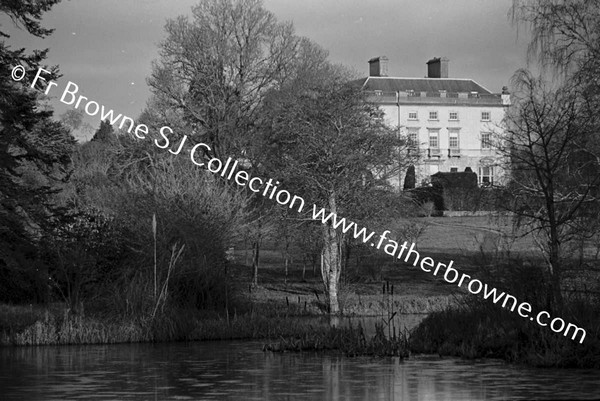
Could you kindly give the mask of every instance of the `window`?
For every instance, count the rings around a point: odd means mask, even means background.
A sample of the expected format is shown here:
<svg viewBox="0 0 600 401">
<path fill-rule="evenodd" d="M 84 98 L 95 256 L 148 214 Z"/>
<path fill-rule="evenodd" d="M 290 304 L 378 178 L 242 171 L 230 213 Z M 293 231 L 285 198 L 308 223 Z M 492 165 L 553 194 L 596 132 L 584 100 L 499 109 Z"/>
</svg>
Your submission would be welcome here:
<svg viewBox="0 0 600 401">
<path fill-rule="evenodd" d="M 481 166 L 483 167 L 479 167 L 479 184 L 485 186 L 489 185 L 493 185 L 493 167 L 491 166 Z"/>
<path fill-rule="evenodd" d="M 484 121 L 490 121 L 491 119 L 491 113 L 488 111 L 482 111 L 481 114 L 481 120 Z"/>
<path fill-rule="evenodd" d="M 409 148 L 416 149 L 419 147 L 418 130 L 418 128 L 409 128 L 408 133 L 408 142 Z"/>
<path fill-rule="evenodd" d="M 428 152 L 430 157 L 434 156 L 438 157 L 440 156 L 439 141 L 439 130 L 429 130 L 429 148 Z"/>
<path fill-rule="evenodd" d="M 408 119 L 411 120 L 416 120 L 418 119 L 418 115 L 417 111 L 410 111 L 408 114 Z"/>
<path fill-rule="evenodd" d="M 459 144 L 459 130 L 455 129 L 451 129 L 453 130 L 449 130 L 449 138 L 448 136 L 449 142 L 448 141 L 449 146 L 449 156 L 456 156 L 460 155 Z"/>
<path fill-rule="evenodd" d="M 491 149 L 491 134 L 489 133 L 481 133 L 481 149 Z"/>
<path fill-rule="evenodd" d="M 453 149 L 457 149 L 458 147 L 458 135 L 455 133 L 451 133 L 449 137 L 449 147 Z"/>
<path fill-rule="evenodd" d="M 439 148 L 439 140 L 438 131 L 430 131 L 429 134 L 429 147 L 432 148 Z"/>
<path fill-rule="evenodd" d="M 437 111 L 430 111 L 429 114 L 429 120 L 438 120 L 438 115 Z"/>
<path fill-rule="evenodd" d="M 459 142 L 458 131 L 454 130 L 450 130 L 452 131 L 449 131 L 449 148 L 456 149 L 460 148 L 459 147 Z"/>
<path fill-rule="evenodd" d="M 458 112 L 450 112 L 449 115 L 449 120 L 456 121 L 458 120 Z"/>
</svg>

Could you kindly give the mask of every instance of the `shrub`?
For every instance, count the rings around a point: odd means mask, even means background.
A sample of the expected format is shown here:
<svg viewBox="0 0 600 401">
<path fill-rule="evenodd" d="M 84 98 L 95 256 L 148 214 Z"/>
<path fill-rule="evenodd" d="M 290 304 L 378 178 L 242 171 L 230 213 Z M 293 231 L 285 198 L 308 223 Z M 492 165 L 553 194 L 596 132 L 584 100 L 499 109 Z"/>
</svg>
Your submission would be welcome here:
<svg viewBox="0 0 600 401">
<path fill-rule="evenodd" d="M 519 260 L 514 260 L 510 263 L 498 264 L 496 268 L 485 272 L 481 272 L 479 276 L 483 282 L 501 289 L 509 289 L 510 293 L 520 301 L 525 301 L 531 303 L 533 311 L 547 310 L 554 316 L 559 316 L 587 330 L 587 335 L 583 344 L 564 336 L 519 315 L 477 295 L 464 296 L 458 306 L 452 306 L 440 312 L 435 312 L 428 316 L 411 334 L 411 348 L 412 352 L 433 353 L 471 358 L 490 357 L 501 358 L 511 362 L 517 362 L 540 366 L 600 368 L 600 323 L 597 318 L 600 305 L 587 299 L 569 299 L 564 310 L 553 312 L 547 308 L 548 295 L 542 280 L 542 269 Z"/>
</svg>

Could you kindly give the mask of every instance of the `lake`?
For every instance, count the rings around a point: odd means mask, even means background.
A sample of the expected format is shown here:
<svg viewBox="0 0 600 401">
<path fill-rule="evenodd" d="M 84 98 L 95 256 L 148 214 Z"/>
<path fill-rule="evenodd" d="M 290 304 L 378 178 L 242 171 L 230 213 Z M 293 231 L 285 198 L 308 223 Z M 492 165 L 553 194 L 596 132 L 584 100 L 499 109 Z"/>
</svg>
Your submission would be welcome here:
<svg viewBox="0 0 600 401">
<path fill-rule="evenodd" d="M 292 353 L 276 354 L 262 351 L 263 342 L 250 341 L 183 343 L 29 347 L 0 348 L 0 400 L 305 400 L 464 400 L 600 399 L 600 372 L 591 370 L 534 369 L 509 365 L 495 360 L 473 361 L 427 356 L 417 356 L 403 361 L 397 358 L 347 357 L 309 353 Z"/>
</svg>

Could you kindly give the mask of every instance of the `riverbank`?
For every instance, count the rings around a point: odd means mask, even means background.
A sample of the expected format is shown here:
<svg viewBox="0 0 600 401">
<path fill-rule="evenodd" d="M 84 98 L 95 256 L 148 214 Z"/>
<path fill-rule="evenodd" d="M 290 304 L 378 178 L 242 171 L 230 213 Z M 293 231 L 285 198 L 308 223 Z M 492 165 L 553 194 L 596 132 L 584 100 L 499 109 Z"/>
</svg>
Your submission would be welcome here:
<svg viewBox="0 0 600 401">
<path fill-rule="evenodd" d="M 396 322 L 399 316 L 390 316 L 388 321 L 378 318 L 372 333 L 364 329 L 360 322 L 346 324 L 337 318 L 316 319 L 306 316 L 266 316 L 248 314 L 226 318 L 216 316 L 192 317 L 190 313 L 168 314 L 156 316 L 156 320 L 140 319 L 110 319 L 69 315 L 67 311 L 61 317 L 47 309 L 43 311 L 25 307 L 11 307 L 4 305 L 1 309 L 0 318 L 5 326 L 9 312 L 21 323 L 21 328 L 14 326 L 0 335 L 0 345 L 9 346 L 112 344 L 127 343 L 226 340 L 267 340 L 264 351 L 279 352 L 298 352 L 302 351 L 339 353 L 348 356 L 395 356 L 404 358 L 408 356 L 408 330 Z M 29 319 L 35 320 L 31 325 L 18 318 L 26 317 L 29 313 Z"/>
<path fill-rule="evenodd" d="M 564 271 L 561 283 L 561 302 L 552 302 L 556 297 L 544 284 L 543 265 L 539 262 L 525 262 L 519 259 L 494 262 L 493 266 L 475 272 L 482 280 L 503 289 L 510 288 L 513 295 L 519 299 L 529 301 L 533 311 L 548 311 L 539 324 L 534 314 L 529 318 L 523 318 L 518 310 L 511 310 L 510 302 L 505 309 L 500 302 L 496 304 L 477 295 L 464 296 L 454 306 L 429 314 L 411 334 L 410 348 L 414 352 L 475 359 L 480 358 L 499 358 L 509 362 L 539 367 L 582 368 L 600 369 L 600 272 L 588 266 L 574 265 Z M 567 323 L 574 325 L 568 330 L 563 330 Z"/>
<path fill-rule="evenodd" d="M 369 348 L 375 342 L 370 334 L 362 337 L 358 331 L 338 333 L 330 328 L 319 270 L 306 264 L 294 252 L 286 270 L 282 254 L 275 247 L 262 249 L 258 286 L 250 286 L 252 271 L 244 262 L 248 255 L 244 248 L 235 250 L 235 261 L 228 269 L 228 308 L 210 312 L 167 307 L 152 318 L 152 310 L 140 313 L 119 315 L 106 308 L 97 310 L 87 306 L 76 314 L 67 310 L 63 304 L 40 306 L 0 306 L 0 345 L 98 344 L 111 343 L 252 339 L 266 340 L 272 350 L 293 351 L 337 348 L 349 350 L 350 355 L 365 352 L 376 355 L 378 350 L 395 349 L 391 354 L 396 355 L 406 351 L 466 358 L 499 358 L 512 362 L 536 366 L 600 368 L 600 323 L 597 318 L 600 304 L 590 285 L 597 279 L 580 270 L 568 272 L 566 294 L 582 294 L 568 296 L 567 310 L 561 316 L 587 330 L 585 342 L 580 344 L 504 310 L 497 305 L 465 292 L 416 268 L 395 261 L 385 255 L 354 255 L 342 276 L 339 297 L 343 316 L 376 316 L 382 322 L 406 314 L 429 315 L 412 333 L 395 332 L 405 348 L 380 344 L 378 349 Z M 479 219 L 439 219 L 424 234 L 424 244 L 436 244 L 438 248 L 418 249 L 425 254 L 439 260 L 454 260 L 461 271 L 511 292 L 520 299 L 530 301 L 537 311 L 544 308 L 538 271 L 541 261 L 532 257 L 526 260 L 520 255 L 529 255 L 523 245 L 517 254 L 509 252 L 495 236 L 469 239 L 472 227 L 466 224 L 481 224 L 489 234 L 491 225 Z M 451 244 L 466 247 L 458 249 Z"/>
<path fill-rule="evenodd" d="M 285 316 L 272 316 L 268 317 L 255 314 L 234 315 L 229 317 L 224 317 L 213 314 L 201 314 L 192 311 L 172 310 L 156 315 L 153 320 L 150 316 L 134 317 L 109 317 L 73 315 L 66 310 L 61 311 L 29 307 L 14 307 L 3 305 L 0 309 L 0 345 L 15 345 L 19 346 L 36 345 L 110 344 L 121 343 L 179 341 L 228 340 L 237 339 L 262 339 L 304 335 L 326 331 L 327 327 L 321 327 L 297 317 Z"/>
<path fill-rule="evenodd" d="M 587 330 L 587 335 L 584 342 L 580 343 L 520 317 L 495 305 L 482 305 L 474 308 L 453 308 L 431 314 L 411 333 L 410 348 L 412 352 L 457 357 L 468 359 L 493 358 L 503 359 L 508 362 L 537 367 L 600 369 L 600 323 L 598 319 L 599 308 L 583 307 L 571 311 L 570 317 Z"/>
</svg>

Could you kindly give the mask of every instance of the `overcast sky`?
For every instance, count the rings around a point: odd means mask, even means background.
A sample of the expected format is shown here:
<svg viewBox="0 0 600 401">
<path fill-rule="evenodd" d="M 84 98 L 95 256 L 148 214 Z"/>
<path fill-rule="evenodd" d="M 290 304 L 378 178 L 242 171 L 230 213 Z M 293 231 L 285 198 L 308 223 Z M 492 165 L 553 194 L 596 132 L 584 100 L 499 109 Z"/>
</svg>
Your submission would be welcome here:
<svg viewBox="0 0 600 401">
<path fill-rule="evenodd" d="M 274 13 L 279 20 L 293 21 L 298 34 L 308 37 L 328 50 L 332 61 L 342 63 L 366 75 L 368 71 L 368 59 L 385 54 L 389 59 L 389 76 L 422 77 L 426 74 L 426 61 L 433 57 L 445 56 L 450 59 L 449 71 L 450 77 L 473 79 L 493 92 L 500 92 L 503 85 L 507 85 L 515 70 L 526 66 L 527 31 L 521 26 L 518 34 L 507 15 L 512 0 L 438 0 L 265 0 L 265 7 Z M 64 0 L 43 17 L 43 26 L 55 29 L 54 33 L 42 41 L 14 28 L 9 19 L 0 16 L 1 27 L 13 36 L 6 41 L 13 47 L 50 48 L 48 64 L 58 64 L 63 75 L 61 89 L 69 80 L 79 85 L 81 94 L 133 118 L 143 109 L 149 94 L 145 81 L 150 72 L 151 61 L 158 57 L 157 44 L 164 36 L 163 26 L 166 19 L 190 13 L 191 7 L 201 0 Z M 58 115 L 70 108 L 55 99 L 54 103 Z M 99 119 L 88 117 L 87 121 L 95 127 L 99 125 Z"/>
</svg>

